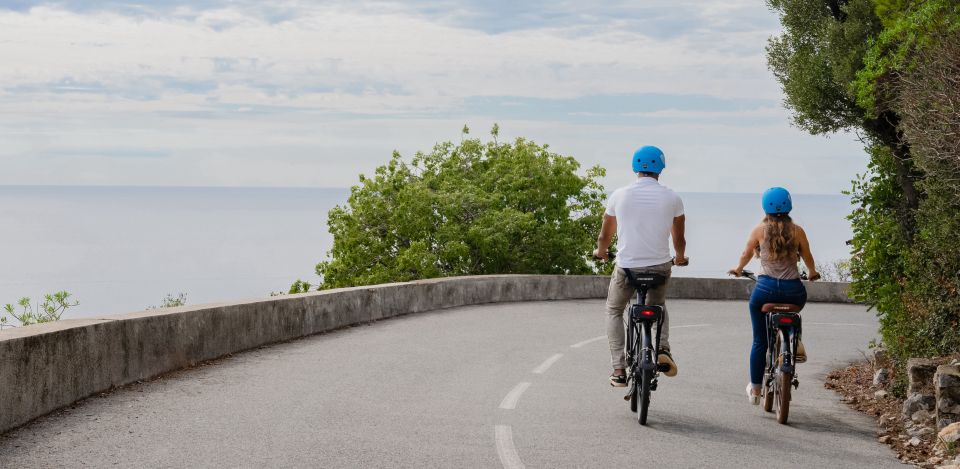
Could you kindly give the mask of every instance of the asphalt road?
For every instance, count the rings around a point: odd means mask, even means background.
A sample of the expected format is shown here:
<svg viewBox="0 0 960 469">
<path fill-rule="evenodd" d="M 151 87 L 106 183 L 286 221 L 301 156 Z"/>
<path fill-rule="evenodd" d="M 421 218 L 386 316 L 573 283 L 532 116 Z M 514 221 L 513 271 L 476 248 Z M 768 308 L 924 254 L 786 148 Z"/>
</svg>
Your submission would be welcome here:
<svg viewBox="0 0 960 469">
<path fill-rule="evenodd" d="M 773 416 L 747 403 L 744 392 L 750 336 L 745 302 L 671 300 L 672 346 L 681 371 L 676 378 L 662 377 L 660 389 L 653 394 L 648 427 L 640 427 L 622 397 L 625 390 L 607 385 L 609 370 L 602 300 L 482 305 L 403 317 L 264 348 L 88 400 L 0 437 L 0 467 L 534 467 L 787 468 L 902 467 L 887 448 L 877 443 L 873 421 L 847 408 L 822 383 L 826 371 L 858 358 L 876 334 L 876 317 L 858 305 L 810 304 L 803 314 L 809 362 L 799 368 L 800 389 L 795 392 L 789 425 L 779 425 Z"/>
</svg>

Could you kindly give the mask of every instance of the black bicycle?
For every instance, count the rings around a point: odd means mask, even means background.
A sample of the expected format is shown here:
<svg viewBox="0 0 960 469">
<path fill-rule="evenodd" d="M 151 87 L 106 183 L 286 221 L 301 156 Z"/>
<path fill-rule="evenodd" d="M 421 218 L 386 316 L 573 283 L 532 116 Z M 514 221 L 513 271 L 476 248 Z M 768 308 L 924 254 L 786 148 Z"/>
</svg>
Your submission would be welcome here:
<svg viewBox="0 0 960 469">
<path fill-rule="evenodd" d="M 762 312 L 766 313 L 767 347 L 767 367 L 762 384 L 761 395 L 764 411 L 775 412 L 779 423 L 786 424 L 789 414 L 792 389 L 797 389 L 800 384 L 796 376 L 795 360 L 796 352 L 801 338 L 802 324 L 800 313 L 802 306 L 793 304 L 779 303 L 767 303 L 762 306 Z M 758 280 L 754 273 L 744 270 L 742 275 L 754 281 Z"/>
<path fill-rule="evenodd" d="M 664 310 L 662 306 L 645 304 L 648 289 L 664 284 L 667 277 L 661 274 L 649 272 L 634 273 L 629 269 L 623 269 L 629 284 L 637 290 L 637 303 L 630 306 L 627 324 L 626 363 L 630 388 L 625 398 L 630 402 L 631 412 L 638 412 L 638 422 L 642 425 L 646 425 L 651 393 L 657 389 L 659 373 L 669 369 L 669 365 L 658 364 L 662 323 L 664 318 Z M 655 338 L 652 333 L 652 324 L 657 324 Z"/>
</svg>

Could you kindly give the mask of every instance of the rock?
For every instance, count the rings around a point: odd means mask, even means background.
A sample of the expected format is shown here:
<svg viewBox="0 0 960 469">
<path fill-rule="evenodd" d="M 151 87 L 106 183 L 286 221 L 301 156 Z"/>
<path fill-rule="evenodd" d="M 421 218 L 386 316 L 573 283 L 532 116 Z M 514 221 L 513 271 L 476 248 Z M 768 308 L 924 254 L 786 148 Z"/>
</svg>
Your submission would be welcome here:
<svg viewBox="0 0 960 469">
<path fill-rule="evenodd" d="M 943 460 L 942 458 L 934 456 L 935 457 L 932 457 L 928 458 L 926 462 L 929 464 L 935 465 L 939 464 L 944 461 Z"/>
<path fill-rule="evenodd" d="M 913 422 L 920 423 L 926 422 L 932 419 L 935 415 L 931 412 L 926 410 L 919 410 L 911 415 L 911 419 Z"/>
<path fill-rule="evenodd" d="M 879 443 L 884 444 L 888 444 L 891 438 L 889 435 L 884 435 L 878 438 Z"/>
<path fill-rule="evenodd" d="M 881 385 L 886 384 L 889 380 L 889 374 L 890 376 L 889 370 L 883 368 L 879 368 L 875 373 L 873 379 L 873 385 Z"/>
<path fill-rule="evenodd" d="M 886 398 L 888 394 L 887 391 L 883 390 L 879 390 L 874 393 L 874 395 L 877 399 L 881 399 Z"/>
<path fill-rule="evenodd" d="M 938 438 L 945 443 L 952 443 L 957 442 L 960 438 L 960 422 L 956 423 L 952 423 L 941 430 L 938 434 Z"/>
<path fill-rule="evenodd" d="M 944 397 L 941 398 L 936 401 L 936 408 L 938 413 L 945 413 L 960 414 L 960 403 Z"/>
<path fill-rule="evenodd" d="M 914 437 L 909 440 L 908 444 L 915 447 L 920 445 L 921 441 L 918 437 Z"/>
<path fill-rule="evenodd" d="M 904 401 L 903 408 L 903 415 L 906 417 L 911 417 L 916 412 L 920 410 L 930 410 L 934 409 L 936 402 L 934 396 L 920 394 L 918 393 L 913 393 Z"/>
<path fill-rule="evenodd" d="M 952 423 L 960 421 L 960 365 L 943 365 L 938 367 L 934 377 L 936 403 L 935 412 L 938 424 L 938 428 L 943 428 Z"/>
<path fill-rule="evenodd" d="M 878 347 L 873 350 L 872 355 L 872 361 L 874 365 L 885 363 L 887 360 L 888 354 L 884 348 Z"/>
<path fill-rule="evenodd" d="M 907 361 L 907 369 L 909 381 L 908 393 L 922 393 L 926 390 L 930 389 L 932 385 L 932 380 L 937 368 L 936 364 L 932 359 L 912 358 Z"/>
<path fill-rule="evenodd" d="M 912 437 L 921 437 L 930 434 L 934 433 L 933 428 L 922 426 L 911 427 L 911 428 L 907 430 L 907 434 Z"/>
</svg>

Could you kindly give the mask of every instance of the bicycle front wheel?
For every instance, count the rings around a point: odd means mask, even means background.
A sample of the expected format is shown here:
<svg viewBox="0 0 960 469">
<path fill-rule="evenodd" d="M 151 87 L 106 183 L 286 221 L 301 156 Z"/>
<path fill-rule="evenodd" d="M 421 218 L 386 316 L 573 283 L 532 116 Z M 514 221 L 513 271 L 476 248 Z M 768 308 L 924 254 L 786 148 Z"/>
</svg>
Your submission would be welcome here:
<svg viewBox="0 0 960 469">
<path fill-rule="evenodd" d="M 640 374 L 641 379 L 638 387 L 640 396 L 640 406 L 638 420 L 641 425 L 646 425 L 648 412 L 651 396 L 651 385 L 653 378 L 653 371 L 651 370 L 643 369 Z"/>
</svg>

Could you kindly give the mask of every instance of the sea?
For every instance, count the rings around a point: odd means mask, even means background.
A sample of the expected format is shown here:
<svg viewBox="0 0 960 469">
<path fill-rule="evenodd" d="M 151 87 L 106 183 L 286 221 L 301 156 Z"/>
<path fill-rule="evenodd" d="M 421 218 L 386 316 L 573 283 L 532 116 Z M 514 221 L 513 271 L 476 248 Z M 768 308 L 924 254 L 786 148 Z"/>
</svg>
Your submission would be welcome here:
<svg viewBox="0 0 960 469">
<path fill-rule="evenodd" d="M 349 188 L 247 188 L 0 186 L 0 305 L 16 302 L 20 297 L 41 298 L 43 294 L 67 290 L 79 304 L 66 312 L 64 319 L 88 317 L 138 311 L 160 305 L 165 296 L 185 294 L 188 305 L 267 297 L 273 292 L 284 292 L 297 278 L 316 284 L 315 264 L 325 259 L 333 240 L 327 229 L 327 211 L 348 199 Z M 733 193 L 681 193 L 686 208 L 689 267 L 675 268 L 674 275 L 693 277 L 722 277 L 735 264 L 744 247 L 748 233 L 761 217 L 758 195 Z M 794 195 L 794 220 L 806 229 L 817 263 L 848 259 L 851 229 L 846 217 L 852 210 L 848 195 Z"/>
</svg>

